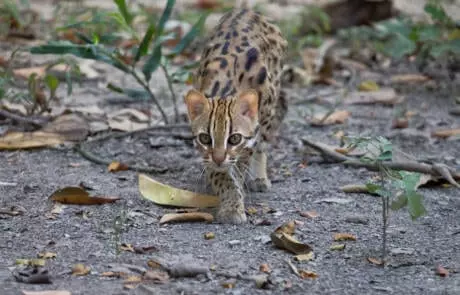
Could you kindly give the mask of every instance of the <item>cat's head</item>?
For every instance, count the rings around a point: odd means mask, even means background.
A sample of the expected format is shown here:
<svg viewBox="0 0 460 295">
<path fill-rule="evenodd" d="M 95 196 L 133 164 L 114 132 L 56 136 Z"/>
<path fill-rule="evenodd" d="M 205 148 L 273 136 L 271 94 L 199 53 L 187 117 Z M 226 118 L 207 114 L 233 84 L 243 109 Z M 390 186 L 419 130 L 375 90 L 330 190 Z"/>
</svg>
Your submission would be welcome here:
<svg viewBox="0 0 460 295">
<path fill-rule="evenodd" d="M 190 90 L 185 96 L 185 102 L 187 106 L 189 119 L 191 123 L 192 131 L 195 137 L 195 145 L 202 155 L 205 165 L 212 167 L 215 170 L 225 170 L 234 165 L 239 158 L 250 154 L 256 142 L 258 134 L 258 95 L 256 91 L 252 90 L 246 90 L 234 96 L 219 98 L 208 99 L 201 92 L 194 90 Z"/>
</svg>

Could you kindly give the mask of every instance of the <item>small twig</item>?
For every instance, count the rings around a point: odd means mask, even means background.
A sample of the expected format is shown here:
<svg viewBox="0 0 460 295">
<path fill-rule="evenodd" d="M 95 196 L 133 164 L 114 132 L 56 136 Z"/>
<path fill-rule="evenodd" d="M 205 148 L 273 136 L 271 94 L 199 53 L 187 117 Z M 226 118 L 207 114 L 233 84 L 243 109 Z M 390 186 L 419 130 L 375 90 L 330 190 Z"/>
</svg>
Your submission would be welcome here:
<svg viewBox="0 0 460 295">
<path fill-rule="evenodd" d="M 90 144 L 113 138 L 119 138 L 133 135 L 144 132 L 153 131 L 170 131 L 174 129 L 189 129 L 191 125 L 187 124 L 172 124 L 170 125 L 153 126 L 138 130 L 128 132 L 120 133 L 109 133 L 97 138 L 91 140 L 84 143 L 81 143 L 75 146 L 75 150 L 79 153 L 85 158 L 97 164 L 105 165 L 109 165 L 112 161 L 104 159 L 85 149 L 84 146 L 86 144 Z M 152 167 L 128 166 L 128 169 L 140 172 L 151 173 L 164 173 L 169 170 L 168 168 Z M 185 139 L 192 139 L 193 137 L 190 132 L 190 137 L 186 136 L 189 134 L 179 133 L 172 133 L 174 137 L 175 136 Z M 165 133 L 161 135 L 172 135 L 169 133 Z"/>
<path fill-rule="evenodd" d="M 169 124 L 168 119 L 162 107 L 159 103 L 159 102 L 151 90 L 147 83 L 144 83 L 144 82 L 137 74 L 134 70 L 129 71 L 132 75 L 141 86 L 145 89 L 153 103 L 155 104 L 157 108 L 160 112 L 162 117 L 165 124 Z"/>
<path fill-rule="evenodd" d="M 79 143 L 77 146 L 76 144 L 75 150 L 86 159 L 98 164 L 105 165 L 109 165 L 112 161 L 101 158 L 98 156 L 84 149 L 83 148 Z M 131 166 L 131 165 L 127 167 L 130 170 L 147 173 L 164 173 L 168 171 L 168 168 L 152 167 L 147 167 L 135 166 L 137 165 Z"/>
<path fill-rule="evenodd" d="M 382 229 L 382 260 L 382 264 L 385 265 L 387 250 L 387 237 L 388 215 L 388 196 L 384 195 L 382 197 L 382 222 L 383 220 Z M 377 161 L 376 163 L 379 168 L 380 178 L 380 185 L 383 191 L 384 189 L 385 191 L 385 186 L 384 169 L 381 162 Z"/>
<path fill-rule="evenodd" d="M 441 177 L 454 186 L 460 188 L 460 185 L 455 181 L 460 180 L 460 172 L 456 172 L 453 168 L 443 164 L 429 164 L 414 162 L 389 162 L 387 163 L 381 163 L 381 166 L 386 169 L 401 170 L 431 175 L 435 177 Z M 306 145 L 321 153 L 322 155 L 335 161 L 336 162 L 349 166 L 357 168 L 365 168 L 372 171 L 379 171 L 380 167 L 375 163 L 368 163 L 360 161 L 344 155 L 333 150 L 321 143 L 310 140 L 306 138 L 302 138 L 302 142 Z"/>
<path fill-rule="evenodd" d="M 301 276 L 297 268 L 289 259 L 285 259 L 285 261 L 288 265 L 294 274 L 295 274 L 300 277 L 301 277 Z"/>
<path fill-rule="evenodd" d="M 0 116 L 2 116 L 10 119 L 20 123 L 24 123 L 32 125 L 35 127 L 42 127 L 47 123 L 47 119 L 37 119 L 25 117 L 15 114 L 3 109 L 0 109 Z"/>
<path fill-rule="evenodd" d="M 117 138 L 126 137 L 134 135 L 145 132 L 154 131 L 170 131 L 173 129 L 186 129 L 190 130 L 190 125 L 188 124 L 169 124 L 167 125 L 152 126 L 145 128 L 131 131 L 127 132 L 117 133 L 109 133 L 91 140 L 87 142 L 89 143 L 96 142 L 96 141 L 100 141 L 112 138 Z"/>
<path fill-rule="evenodd" d="M 168 87 L 172 97 L 174 111 L 175 119 L 176 124 L 179 120 L 179 115 L 177 103 L 177 99 L 172 83 L 171 78 L 167 69 L 162 63 L 160 66 L 162 69 L 164 73 L 165 77 L 167 81 Z"/>
</svg>

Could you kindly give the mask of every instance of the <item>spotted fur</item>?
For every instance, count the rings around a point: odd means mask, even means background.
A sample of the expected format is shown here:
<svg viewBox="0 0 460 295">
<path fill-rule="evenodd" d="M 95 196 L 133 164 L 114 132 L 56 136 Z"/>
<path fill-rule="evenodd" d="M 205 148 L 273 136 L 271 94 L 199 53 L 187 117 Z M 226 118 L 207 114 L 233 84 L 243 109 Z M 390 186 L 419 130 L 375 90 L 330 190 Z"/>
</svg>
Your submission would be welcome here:
<svg viewBox="0 0 460 295">
<path fill-rule="evenodd" d="M 246 221 L 244 206 L 244 181 L 245 171 L 250 177 L 250 188 L 255 191 L 266 191 L 272 186 L 267 176 L 265 143 L 271 140 L 276 133 L 287 109 L 287 105 L 280 90 L 280 74 L 288 43 L 282 36 L 278 27 L 271 23 L 263 16 L 247 9 L 237 9 L 224 15 L 209 38 L 198 69 L 194 78 L 194 88 L 186 94 L 185 99 L 197 149 L 201 152 L 207 171 L 207 179 L 214 192 L 220 196 L 220 206 L 218 210 L 218 220 L 227 223 L 242 223 Z"/>
</svg>

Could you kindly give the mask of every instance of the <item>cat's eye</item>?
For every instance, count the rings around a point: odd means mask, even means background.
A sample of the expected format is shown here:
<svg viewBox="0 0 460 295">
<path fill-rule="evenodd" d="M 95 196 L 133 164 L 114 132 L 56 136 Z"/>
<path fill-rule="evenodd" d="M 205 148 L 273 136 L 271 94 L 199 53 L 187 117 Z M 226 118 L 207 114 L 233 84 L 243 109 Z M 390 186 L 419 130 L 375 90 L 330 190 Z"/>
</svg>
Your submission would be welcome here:
<svg viewBox="0 0 460 295">
<path fill-rule="evenodd" d="M 231 145 L 238 145 L 242 140 L 242 135 L 238 133 L 234 133 L 236 134 L 232 134 L 228 139 L 228 143 Z"/>
<path fill-rule="evenodd" d="M 204 133 L 200 133 L 198 136 L 198 139 L 201 144 L 206 145 L 210 145 L 212 141 L 211 136 L 208 134 Z"/>
</svg>

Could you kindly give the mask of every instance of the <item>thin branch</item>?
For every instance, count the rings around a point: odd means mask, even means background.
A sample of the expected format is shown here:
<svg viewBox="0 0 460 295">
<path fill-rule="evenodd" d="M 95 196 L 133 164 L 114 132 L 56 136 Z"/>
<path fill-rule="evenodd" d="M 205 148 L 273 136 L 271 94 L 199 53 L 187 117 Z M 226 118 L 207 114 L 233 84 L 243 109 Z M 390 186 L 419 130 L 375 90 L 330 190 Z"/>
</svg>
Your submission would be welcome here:
<svg viewBox="0 0 460 295">
<path fill-rule="evenodd" d="M 12 120 L 21 123 L 29 124 L 34 126 L 35 127 L 43 127 L 48 121 L 45 119 L 38 119 L 30 118 L 15 114 L 3 109 L 0 109 L 0 116 L 11 119 Z"/>
<path fill-rule="evenodd" d="M 460 186 L 456 181 L 460 180 L 460 172 L 454 171 L 456 170 L 446 165 L 437 163 L 433 164 L 429 164 L 416 162 L 387 162 L 381 163 L 382 167 L 395 170 L 401 170 L 431 175 L 439 178 L 443 178 L 454 186 L 460 188 Z M 324 156 L 336 162 L 349 166 L 357 168 L 365 168 L 372 171 L 379 171 L 379 166 L 374 163 L 366 163 L 344 155 L 333 150 L 324 144 L 310 140 L 306 138 L 301 138 L 304 145 L 308 146 L 319 152 Z"/>
<path fill-rule="evenodd" d="M 89 141 L 86 143 L 92 143 L 97 141 L 101 141 L 113 138 L 119 138 L 126 137 L 134 135 L 145 132 L 154 131 L 154 132 L 159 131 L 164 131 L 171 132 L 171 130 L 178 129 L 187 129 L 187 131 L 190 131 L 190 125 L 185 123 L 183 124 L 172 124 L 164 125 L 152 126 L 145 128 L 131 131 L 127 132 L 117 133 L 109 133 L 102 136 L 100 136 Z M 186 135 L 181 133 L 181 135 L 185 136 Z"/>
<path fill-rule="evenodd" d="M 93 162 L 97 164 L 105 165 L 109 165 L 112 161 L 101 158 L 98 156 L 89 151 L 85 150 L 81 145 L 76 145 L 75 149 L 78 153 L 88 160 Z M 128 165 L 128 169 L 131 170 L 139 172 L 148 173 L 160 173 L 160 174 L 164 173 L 168 171 L 168 168 L 164 167 L 144 167 L 133 165 L 135 166 Z"/>
<path fill-rule="evenodd" d="M 160 112 L 164 122 L 166 123 L 164 124 L 169 124 L 168 119 L 162 107 L 148 85 L 148 84 L 143 81 L 134 70 L 130 70 L 129 72 L 144 89 L 145 89 L 153 103 L 154 103 Z"/>
<path fill-rule="evenodd" d="M 172 125 L 151 126 L 143 129 L 120 133 L 109 133 L 99 137 L 86 142 L 78 144 L 74 149 L 79 153 L 85 158 L 97 164 L 108 165 L 113 161 L 104 159 L 85 149 L 84 145 L 99 142 L 113 138 L 119 138 L 133 135 L 144 132 L 152 131 L 156 132 L 161 131 L 170 131 L 167 133 L 162 133 L 161 135 L 170 135 L 178 137 L 182 139 L 193 139 L 192 134 L 179 133 L 172 133 L 171 130 L 178 129 L 190 129 L 190 124 L 170 124 Z M 169 168 L 150 167 L 132 166 L 128 166 L 128 169 L 140 172 L 151 173 L 165 173 Z M 158 132 L 157 135 L 160 135 Z"/>
<path fill-rule="evenodd" d="M 172 83 L 171 78 L 167 69 L 162 63 L 160 66 L 162 69 L 164 73 L 165 77 L 167 81 L 168 87 L 172 97 L 174 110 L 175 120 L 176 124 L 179 120 L 179 114 L 178 110 L 177 99 Z"/>
</svg>

